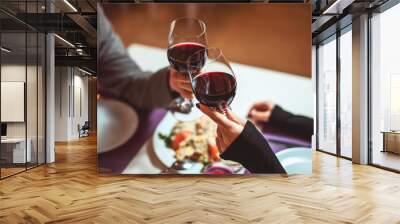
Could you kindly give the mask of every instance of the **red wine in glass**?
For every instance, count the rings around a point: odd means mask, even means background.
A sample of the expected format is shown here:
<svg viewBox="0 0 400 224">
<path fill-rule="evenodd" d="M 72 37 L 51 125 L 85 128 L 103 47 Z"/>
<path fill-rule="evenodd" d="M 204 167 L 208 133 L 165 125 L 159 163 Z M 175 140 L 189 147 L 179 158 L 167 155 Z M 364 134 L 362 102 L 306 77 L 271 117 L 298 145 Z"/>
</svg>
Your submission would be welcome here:
<svg viewBox="0 0 400 224">
<path fill-rule="evenodd" d="M 230 74 L 223 72 L 205 72 L 197 75 L 192 81 L 192 85 L 194 93 L 199 102 L 206 105 L 210 107 L 219 108 L 222 106 L 224 107 L 230 105 L 235 95 L 236 91 L 236 82 L 235 77 Z"/>
<path fill-rule="evenodd" d="M 183 18 L 178 18 L 171 22 L 170 27 L 170 31 L 168 37 L 168 44 L 167 57 L 172 68 L 180 73 L 189 75 L 188 64 L 195 66 L 199 70 L 197 67 L 201 67 L 204 62 L 204 57 L 193 57 L 192 63 L 187 63 L 188 58 L 193 54 L 198 51 L 204 50 L 207 45 L 206 25 L 203 21 L 193 18 L 181 17 Z M 193 105 L 191 100 L 180 97 L 173 100 L 169 107 L 175 116 L 179 114 L 174 112 L 179 112 L 185 114 L 190 113 Z M 184 120 L 181 118 L 176 118 L 179 120 Z"/>
<path fill-rule="evenodd" d="M 204 50 L 206 47 L 203 45 L 198 43 L 188 42 L 182 42 L 184 43 L 180 43 L 170 46 L 167 51 L 167 54 L 169 62 L 174 69 L 179 72 L 187 74 L 188 72 L 188 63 L 192 66 L 201 67 L 204 62 L 204 57 L 202 57 L 199 53 L 199 57 L 194 60 L 193 58 L 191 62 L 189 62 L 188 62 L 188 58 L 192 55 L 199 51 Z"/>
<path fill-rule="evenodd" d="M 210 47 L 199 51 L 189 57 L 187 65 L 193 91 L 198 101 L 207 106 L 216 109 L 221 112 L 225 111 L 225 109 L 229 107 L 236 93 L 236 87 L 237 85 L 234 73 L 228 61 L 224 56 L 221 50 L 222 49 Z M 197 62 L 199 58 L 203 58 L 200 65 L 192 62 Z"/>
</svg>

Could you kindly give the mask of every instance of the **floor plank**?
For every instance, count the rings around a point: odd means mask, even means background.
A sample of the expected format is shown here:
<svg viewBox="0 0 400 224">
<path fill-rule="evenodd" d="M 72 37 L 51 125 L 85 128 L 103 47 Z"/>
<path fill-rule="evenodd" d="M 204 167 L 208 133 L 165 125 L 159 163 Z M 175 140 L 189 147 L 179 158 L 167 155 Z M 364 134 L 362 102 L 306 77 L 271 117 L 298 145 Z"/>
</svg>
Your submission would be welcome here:
<svg viewBox="0 0 400 224">
<path fill-rule="evenodd" d="M 352 165 L 351 162 L 318 152 L 313 155 L 313 174 L 284 177 L 277 175 L 266 175 L 235 177 L 185 177 L 121 176 L 98 175 L 96 165 L 96 141 L 94 136 L 66 144 L 56 144 L 56 163 L 40 167 L 0 181 L 0 223 L 208 223 L 212 222 L 219 223 L 400 223 L 400 175 L 368 166 Z"/>
</svg>

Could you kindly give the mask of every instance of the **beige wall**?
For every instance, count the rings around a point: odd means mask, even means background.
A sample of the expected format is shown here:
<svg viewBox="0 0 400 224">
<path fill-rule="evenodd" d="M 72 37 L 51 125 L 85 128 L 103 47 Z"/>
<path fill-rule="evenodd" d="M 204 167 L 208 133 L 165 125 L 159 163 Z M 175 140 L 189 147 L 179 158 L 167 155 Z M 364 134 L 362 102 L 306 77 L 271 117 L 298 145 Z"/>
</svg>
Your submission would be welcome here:
<svg viewBox="0 0 400 224">
<path fill-rule="evenodd" d="M 185 16 L 198 18 L 204 20 L 207 25 L 208 40 L 210 45 L 220 47 L 229 60 L 236 62 L 275 70 L 311 78 L 311 6 L 307 4 L 258 4 L 141 4 L 137 5 L 117 4 L 107 4 L 103 7 L 106 15 L 113 25 L 115 30 L 121 37 L 126 47 L 134 42 L 163 48 L 167 48 L 167 39 L 170 23 L 173 19 Z"/>
<path fill-rule="evenodd" d="M 75 139 L 79 137 L 78 128 L 78 124 L 83 125 L 85 121 L 88 121 L 89 117 L 89 98 L 88 77 L 75 68 L 69 67 L 56 67 L 55 72 L 56 76 L 55 77 L 55 141 L 67 141 Z"/>
</svg>

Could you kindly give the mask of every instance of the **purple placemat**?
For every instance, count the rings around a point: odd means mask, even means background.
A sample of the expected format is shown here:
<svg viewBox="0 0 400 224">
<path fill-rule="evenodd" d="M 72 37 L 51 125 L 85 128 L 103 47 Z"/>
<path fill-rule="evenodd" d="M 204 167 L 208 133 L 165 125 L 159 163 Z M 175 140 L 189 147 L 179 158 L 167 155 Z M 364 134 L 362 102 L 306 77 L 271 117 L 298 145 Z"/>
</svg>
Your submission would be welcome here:
<svg viewBox="0 0 400 224">
<path fill-rule="evenodd" d="M 153 134 L 157 126 L 164 117 L 167 111 L 161 108 L 159 109 L 155 109 L 151 111 L 137 111 L 139 116 L 139 124 L 137 129 L 134 135 L 124 144 L 114 150 L 99 154 L 98 157 L 98 167 L 100 172 L 122 173 L 129 163 L 136 155 L 139 150 L 144 144 Z"/>
<path fill-rule="evenodd" d="M 262 132 L 263 132 L 264 137 L 268 140 L 273 151 L 276 153 L 285 149 L 293 147 L 311 147 L 311 136 L 309 139 L 305 136 L 297 136 L 287 131 L 283 130 L 278 127 L 269 126 L 267 127 L 268 126 L 264 127 Z"/>
</svg>

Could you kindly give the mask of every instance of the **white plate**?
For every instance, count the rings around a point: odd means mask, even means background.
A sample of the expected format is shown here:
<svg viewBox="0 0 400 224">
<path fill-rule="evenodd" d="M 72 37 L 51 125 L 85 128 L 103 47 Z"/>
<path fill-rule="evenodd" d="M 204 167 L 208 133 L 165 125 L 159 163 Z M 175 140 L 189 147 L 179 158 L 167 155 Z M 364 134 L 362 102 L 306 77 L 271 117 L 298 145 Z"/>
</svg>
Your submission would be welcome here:
<svg viewBox="0 0 400 224">
<path fill-rule="evenodd" d="M 176 161 L 175 156 L 175 152 L 171 149 L 166 146 L 164 140 L 160 139 L 158 135 L 161 133 L 165 135 L 168 135 L 178 120 L 177 120 L 172 113 L 168 112 L 166 115 L 157 127 L 153 136 L 153 145 L 154 151 L 159 160 L 167 167 L 171 167 L 174 162 Z M 177 172 L 184 174 L 200 174 L 204 164 L 199 163 L 195 163 L 195 164 L 192 168 L 187 170 L 179 171 Z M 194 115 L 187 115 L 192 117 Z M 183 114 L 179 116 L 184 116 Z"/>
<path fill-rule="evenodd" d="M 110 151 L 120 146 L 128 141 L 134 134 L 138 128 L 139 120 L 138 116 L 136 112 L 132 107 L 125 103 L 121 101 L 110 99 L 99 99 L 97 105 L 97 114 L 98 118 L 97 133 L 97 149 L 99 153 Z"/>
<path fill-rule="evenodd" d="M 153 148 L 156 155 L 163 165 L 167 167 L 171 167 L 176 160 L 174 151 L 166 146 L 164 140 L 160 139 L 158 135 L 161 133 L 165 135 L 169 134 L 176 123 L 178 121 L 176 116 L 169 112 L 168 112 L 164 118 L 157 127 L 153 136 Z M 205 164 L 199 163 L 195 163 L 191 169 L 180 171 L 177 173 L 184 174 L 201 174 Z M 189 119 L 184 120 L 196 119 L 198 118 L 203 114 L 195 112 L 193 113 L 195 114 L 187 115 Z M 246 170 L 241 169 L 237 174 L 244 174 Z M 223 163 L 225 162 L 215 163 L 220 165 L 227 165 Z M 179 116 L 184 116 L 183 114 Z"/>
</svg>

